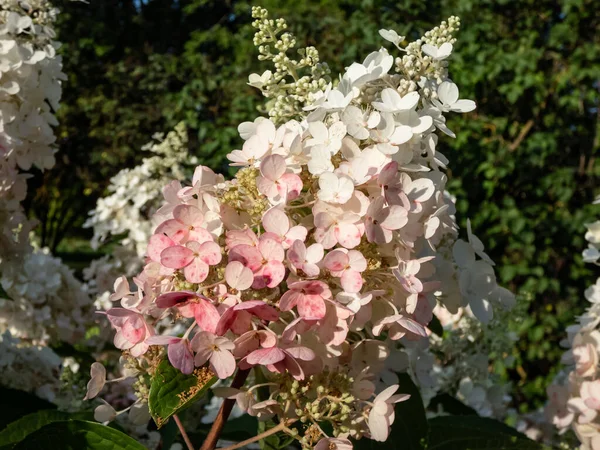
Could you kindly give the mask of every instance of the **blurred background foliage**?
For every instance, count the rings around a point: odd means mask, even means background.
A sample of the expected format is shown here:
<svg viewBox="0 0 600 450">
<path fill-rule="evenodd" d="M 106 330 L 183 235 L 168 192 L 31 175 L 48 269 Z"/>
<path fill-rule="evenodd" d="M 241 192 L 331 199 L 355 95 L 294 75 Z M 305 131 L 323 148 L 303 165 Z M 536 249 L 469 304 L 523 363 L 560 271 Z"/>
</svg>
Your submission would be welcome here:
<svg viewBox="0 0 600 450">
<path fill-rule="evenodd" d="M 556 372 L 564 330 L 585 307 L 583 291 L 595 278 L 581 261 L 585 223 L 596 219 L 599 211 L 589 204 L 598 193 L 600 130 L 600 20 L 594 0 L 304 0 L 286 1 L 262 0 L 273 16 L 285 16 L 300 43 L 316 46 L 335 73 L 386 43 L 377 35 L 378 28 L 392 28 L 412 40 L 451 15 L 461 16 L 462 26 L 449 72 L 466 98 L 476 99 L 479 108 L 473 113 L 452 118 L 450 124 L 459 137 L 440 141 L 442 151 L 451 161 L 451 192 L 456 196 L 461 226 L 468 216 L 497 264 L 501 281 L 530 303 L 525 320 L 512 324 L 519 337 L 513 366 L 497 368 L 514 383 L 515 406 L 522 411 L 536 409 L 544 401 L 546 385 Z M 240 122 L 253 119 L 262 100 L 259 92 L 246 85 L 248 73 L 265 71 L 252 44 L 251 3 L 231 0 L 91 0 L 89 4 L 58 0 L 62 12 L 58 29 L 68 81 L 65 85 L 60 115 L 58 167 L 36 179 L 28 210 L 42 222 L 42 241 L 70 261 L 93 254 L 82 244 L 91 234 L 80 227 L 115 173 L 137 164 L 145 154 L 139 149 L 155 131 L 167 131 L 183 119 L 190 128 L 190 151 L 216 171 L 228 172 L 225 154 L 241 145 L 236 129 Z"/>
</svg>

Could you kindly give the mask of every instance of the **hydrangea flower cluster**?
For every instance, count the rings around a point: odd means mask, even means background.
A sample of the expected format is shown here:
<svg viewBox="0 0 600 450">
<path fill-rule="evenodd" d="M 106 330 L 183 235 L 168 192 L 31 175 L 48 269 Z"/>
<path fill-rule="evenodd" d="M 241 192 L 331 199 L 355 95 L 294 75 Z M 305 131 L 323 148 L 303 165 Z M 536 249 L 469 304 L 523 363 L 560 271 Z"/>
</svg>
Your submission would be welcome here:
<svg viewBox="0 0 600 450">
<path fill-rule="evenodd" d="M 28 174 L 22 172 L 34 166 L 42 170 L 51 168 L 54 164 L 55 140 L 53 128 L 56 124 L 55 114 L 61 94 L 61 83 L 66 77 L 62 72 L 61 58 L 55 54 L 59 45 L 54 39 L 53 25 L 57 11 L 46 0 L 36 0 L 25 2 L 14 0 L 0 0 L 0 284 L 10 299 L 0 298 L 0 331 L 8 330 L 25 342 L 46 343 L 50 338 L 73 343 L 82 338 L 90 319 L 90 300 L 70 270 L 45 250 L 31 247 L 29 234 L 34 224 L 28 220 L 20 204 L 26 195 Z"/>
<path fill-rule="evenodd" d="M 583 315 L 578 318 L 577 323 L 567 328 L 567 339 L 563 343 L 568 349 L 563 356 L 562 361 L 567 367 L 547 390 L 549 400 L 545 413 L 562 434 L 569 429 L 574 431 L 581 444 L 581 449 L 600 450 L 600 379 L 598 379 L 598 365 L 600 358 L 600 332 L 598 328 L 600 321 L 600 277 L 595 284 L 589 287 L 584 294 L 587 301 L 591 303 Z M 600 220 L 586 225 L 588 230 L 585 236 L 590 245 L 583 253 L 584 260 L 599 265 L 598 256 L 600 249 Z M 594 203 L 600 203 L 600 199 Z"/>
<path fill-rule="evenodd" d="M 111 300 L 121 304 L 105 312 L 116 333 L 114 342 L 138 370 L 153 370 L 165 347 L 169 362 L 186 375 L 204 366 L 221 379 L 255 370 L 266 376 L 268 382 L 218 390 L 218 395 L 236 399 L 239 407 L 262 420 L 278 417 L 278 429 L 297 439 L 304 448 L 352 447 L 348 437 L 386 441 L 394 418 L 394 404 L 408 399 L 389 365 L 393 354 L 415 345 L 427 346 L 433 312 L 437 304 L 454 313 L 461 307 L 469 309 L 480 321 L 490 321 L 494 307 L 512 307 L 515 296 L 497 285 L 492 262 L 469 226 L 466 241 L 459 239 L 452 200 L 445 192 L 447 159 L 437 150 L 438 130 L 450 135 L 443 113 L 471 111 L 475 102 L 460 99 L 456 85 L 448 78 L 447 65 L 458 20 L 453 19 L 404 49 L 390 30 L 382 30 L 382 36 L 396 44 L 401 51 L 416 58 L 412 75 L 388 73 L 395 60 L 384 48 L 349 66 L 336 85 L 330 83 L 286 106 L 286 112 L 239 125 L 243 146 L 227 155 L 233 166 L 241 167 L 231 182 L 206 167 L 198 166 L 189 187 L 171 183 L 164 190 L 165 204 L 156 212 L 160 221 L 148 243 L 145 266 L 130 284 L 125 276 L 117 279 Z M 264 8 L 253 8 L 259 45 L 267 34 L 277 48 L 288 48 L 291 36 L 275 38 L 285 27 L 283 21 L 270 21 Z M 89 388 L 97 396 L 103 384 L 96 376 Z M 288 427 L 295 421 L 302 424 L 302 434 Z M 269 387 L 268 399 L 258 397 L 261 387 Z M 180 324 L 181 334 L 164 334 Z M 318 424 L 330 423 L 330 435 Z M 290 62 L 280 57 L 277 69 Z M 140 387 L 141 403 L 148 396 Z M 278 88 L 270 84 L 270 95 Z"/>
<path fill-rule="evenodd" d="M 61 83 L 66 77 L 62 71 L 61 58 L 55 54 L 58 47 L 52 27 L 57 11 L 45 0 L 23 2 L 16 0 L 1 0 L 0 5 L 0 223 L 5 239 L 11 238 L 15 228 L 26 222 L 20 203 L 25 197 L 27 189 L 26 182 L 28 175 L 18 170 L 28 170 L 33 166 L 43 170 L 54 166 L 55 138 L 52 127 L 57 124 L 54 114 L 61 95 Z"/>
</svg>

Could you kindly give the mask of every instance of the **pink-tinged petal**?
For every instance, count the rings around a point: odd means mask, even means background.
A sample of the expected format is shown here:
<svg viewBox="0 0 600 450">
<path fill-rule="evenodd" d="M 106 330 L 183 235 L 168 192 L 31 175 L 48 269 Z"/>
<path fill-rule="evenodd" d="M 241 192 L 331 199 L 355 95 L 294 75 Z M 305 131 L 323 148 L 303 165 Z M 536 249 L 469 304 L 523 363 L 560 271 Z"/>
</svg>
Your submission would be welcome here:
<svg viewBox="0 0 600 450">
<path fill-rule="evenodd" d="M 229 307 L 220 317 L 216 327 L 214 333 L 218 335 L 222 335 L 228 331 L 231 327 L 235 320 L 238 313 L 233 307 Z"/>
<path fill-rule="evenodd" d="M 303 226 L 298 225 L 293 227 L 289 230 L 285 236 L 284 248 L 289 248 L 296 240 L 305 241 L 308 233 L 308 230 Z"/>
<path fill-rule="evenodd" d="M 227 232 L 226 237 L 226 247 L 230 250 L 239 245 L 245 245 L 254 246 L 254 247 L 258 245 L 258 239 L 255 234 L 252 230 L 247 228 L 243 230 L 231 230 Z"/>
<path fill-rule="evenodd" d="M 299 267 L 305 262 L 306 258 L 307 250 L 305 245 L 302 240 L 295 240 L 291 245 L 287 253 L 287 256 L 289 260 L 294 266 Z"/>
<path fill-rule="evenodd" d="M 169 345 L 168 350 L 168 358 L 172 365 L 180 370 L 183 374 L 191 374 L 194 369 L 194 357 L 191 351 L 189 341 L 186 339 L 181 339 L 180 341 Z"/>
<path fill-rule="evenodd" d="M 188 301 L 195 298 L 200 297 L 197 293 L 190 291 L 178 291 L 159 295 L 155 301 L 155 305 L 159 308 L 169 308 Z"/>
<path fill-rule="evenodd" d="M 315 227 L 320 228 L 326 229 L 330 227 L 335 224 L 335 219 L 329 214 L 325 212 L 320 212 L 315 215 L 314 219 L 314 223 Z"/>
<path fill-rule="evenodd" d="M 162 251 L 167 248 L 178 245 L 171 239 L 167 236 L 163 234 L 155 234 L 150 238 L 147 252 L 148 256 L 151 260 L 156 262 L 160 262 L 160 256 Z"/>
<path fill-rule="evenodd" d="M 243 334 L 237 338 L 234 342 L 235 346 L 235 350 L 233 352 L 234 356 L 238 358 L 242 358 L 260 347 L 260 339 L 257 330 L 252 330 Z"/>
<path fill-rule="evenodd" d="M 369 430 L 371 435 L 371 439 L 376 441 L 383 442 L 387 440 L 389 433 L 389 425 L 385 415 L 379 414 L 374 407 L 370 413 L 368 422 Z"/>
<path fill-rule="evenodd" d="M 208 362 L 211 357 L 214 351 L 210 348 L 204 347 L 199 349 L 198 349 L 195 356 L 194 361 L 195 366 L 198 367 L 202 366 Z"/>
<path fill-rule="evenodd" d="M 267 286 L 265 287 L 273 288 L 279 285 L 283 280 L 285 276 L 285 266 L 281 262 L 277 261 L 270 261 L 264 265 L 260 272 L 255 275 L 253 286 L 256 284 Z"/>
<path fill-rule="evenodd" d="M 229 351 L 216 349 L 212 354 L 210 358 L 210 366 L 212 370 L 220 379 L 224 379 L 232 375 L 236 368 L 236 362 L 234 357 Z"/>
<path fill-rule="evenodd" d="M 268 179 L 264 177 L 259 176 L 256 180 L 257 188 L 259 192 L 269 198 L 273 198 L 279 195 L 278 184 L 275 182 Z"/>
<path fill-rule="evenodd" d="M 252 314 L 246 311 L 237 311 L 236 313 L 235 320 L 232 324 L 230 329 L 235 335 L 240 335 L 246 332 L 252 328 Z"/>
<path fill-rule="evenodd" d="M 108 319 L 114 327 L 119 328 L 117 327 L 122 327 L 125 322 L 131 317 L 138 315 L 139 314 L 134 311 L 123 308 L 111 308 L 105 312 Z"/>
<path fill-rule="evenodd" d="M 361 252 L 353 250 L 348 252 L 349 262 L 349 267 L 353 270 L 360 272 L 366 271 L 367 266 L 367 262 L 365 258 Z"/>
<path fill-rule="evenodd" d="M 300 347 L 291 347 L 284 350 L 296 359 L 299 359 L 305 361 L 309 361 L 314 360 L 316 356 L 314 352 L 310 349 L 306 347 L 298 346 Z"/>
<path fill-rule="evenodd" d="M 384 228 L 390 230 L 395 230 L 403 227 L 408 221 L 408 214 L 407 210 L 400 206 L 393 205 L 389 207 L 388 212 L 384 219 L 379 224 Z"/>
<path fill-rule="evenodd" d="M 188 239 L 200 243 L 208 242 L 212 242 L 213 238 L 211 234 L 207 229 L 200 227 L 196 227 L 193 229 L 189 230 L 188 235 Z"/>
<path fill-rule="evenodd" d="M 407 317 L 400 317 L 397 322 L 404 328 L 414 334 L 425 337 L 427 336 L 427 332 L 425 327 L 414 320 Z"/>
<path fill-rule="evenodd" d="M 197 323 L 201 330 L 206 331 L 217 334 L 216 332 L 217 326 L 221 318 L 221 317 L 217 309 L 213 304 L 208 301 L 201 300 L 195 305 L 194 312 L 194 317 Z"/>
<path fill-rule="evenodd" d="M 307 262 L 314 264 L 318 263 L 323 259 L 324 255 L 324 249 L 321 244 L 315 243 L 317 244 L 313 244 L 306 249 L 306 254 L 305 258 Z"/>
<path fill-rule="evenodd" d="M 189 205 L 177 205 L 173 210 L 173 215 L 176 220 L 187 226 L 200 227 L 200 226 L 204 220 L 204 216 L 199 208 Z"/>
<path fill-rule="evenodd" d="M 150 345 L 167 345 L 176 343 L 182 340 L 180 338 L 172 336 L 158 335 L 154 335 L 156 336 L 151 336 L 147 338 L 145 342 Z"/>
<path fill-rule="evenodd" d="M 284 361 L 275 364 L 275 366 L 279 372 L 283 373 L 286 371 L 290 373 L 295 379 L 299 380 L 303 380 L 305 377 L 304 371 L 296 359 L 292 357 L 288 354 Z"/>
<path fill-rule="evenodd" d="M 297 175 L 292 173 L 288 173 L 283 175 L 280 179 L 280 184 L 284 185 L 286 193 L 287 201 L 295 200 L 300 194 L 302 190 L 303 186 L 302 179 Z"/>
<path fill-rule="evenodd" d="M 234 289 L 242 291 L 248 289 L 252 285 L 254 278 L 252 271 L 248 268 L 244 266 L 241 262 L 237 261 L 232 261 L 226 266 L 225 273 L 225 279 L 228 285 Z"/>
<path fill-rule="evenodd" d="M 304 295 L 298 303 L 297 305 L 298 313 L 301 317 L 310 320 L 316 320 L 320 319 L 324 317 L 326 313 L 326 306 L 324 301 L 321 296 L 315 295 Z"/>
<path fill-rule="evenodd" d="M 285 254 L 284 250 L 280 243 L 273 239 L 265 236 L 261 236 L 258 247 L 263 259 L 267 261 L 283 261 Z"/>
<path fill-rule="evenodd" d="M 328 253 L 324 258 L 323 263 L 326 268 L 331 271 L 338 272 L 343 270 L 347 267 L 349 263 L 349 259 L 347 253 L 341 250 L 337 249 Z"/>
<path fill-rule="evenodd" d="M 352 270 L 345 270 L 340 279 L 341 285 L 345 292 L 352 293 L 358 293 L 361 289 L 363 284 L 363 280 L 360 272 Z"/>
<path fill-rule="evenodd" d="M 245 310 L 259 318 L 263 320 L 270 321 L 275 321 L 279 319 L 279 314 L 276 308 L 273 307 L 260 300 L 256 300 L 254 301 L 248 301 L 238 304 L 234 308 L 239 311 Z"/>
<path fill-rule="evenodd" d="M 190 264 L 183 268 L 183 272 L 187 281 L 191 283 L 201 283 L 207 278 L 209 271 L 209 266 L 203 261 L 199 258 L 194 258 Z"/>
<path fill-rule="evenodd" d="M 268 180 L 275 181 L 279 180 L 286 170 L 286 164 L 285 160 L 282 156 L 278 155 L 270 155 L 264 159 L 260 165 L 260 171 L 263 177 L 267 178 Z"/>
<path fill-rule="evenodd" d="M 194 259 L 194 252 L 186 247 L 177 245 L 167 248 L 161 252 L 161 257 L 160 261 L 163 266 L 174 269 L 179 269 L 184 267 L 191 263 Z"/>
<path fill-rule="evenodd" d="M 143 341 L 139 343 L 130 348 L 129 351 L 131 355 L 132 356 L 136 358 L 141 356 L 146 353 L 149 347 L 150 346 Z"/>
<path fill-rule="evenodd" d="M 189 228 L 180 222 L 174 219 L 169 219 L 158 226 L 155 231 L 155 235 L 165 235 L 172 239 L 177 243 L 182 243 L 187 239 Z"/>
<path fill-rule="evenodd" d="M 302 266 L 301 270 L 305 273 L 307 277 L 316 277 L 319 275 L 320 271 L 319 266 L 315 264 L 307 263 L 306 263 Z"/>
<path fill-rule="evenodd" d="M 298 302 L 304 295 L 298 291 L 288 290 L 282 296 L 279 303 L 279 309 L 282 311 L 288 311 L 292 309 L 296 306 Z"/>
<path fill-rule="evenodd" d="M 123 327 L 122 326 L 121 331 L 124 337 L 130 342 L 135 344 L 138 343 L 144 339 L 145 335 L 144 319 L 140 317 L 134 317 L 124 322 Z"/>
<path fill-rule="evenodd" d="M 262 223 L 265 230 L 274 234 L 281 237 L 285 236 L 289 229 L 289 219 L 285 212 L 278 208 L 272 208 L 264 214 L 262 218 Z"/>
<path fill-rule="evenodd" d="M 124 335 L 121 330 L 120 330 L 115 333 L 115 334 L 113 342 L 115 346 L 115 347 L 120 349 L 125 350 L 129 349 L 135 345 L 135 343 L 129 341 Z"/>
<path fill-rule="evenodd" d="M 201 245 L 199 250 L 198 257 L 207 264 L 212 265 L 219 264 L 222 258 L 220 246 L 216 243 L 211 241 L 212 242 L 205 242 Z"/>
<path fill-rule="evenodd" d="M 236 246 L 232 248 L 229 254 L 229 261 L 238 261 L 240 262 L 254 272 L 260 268 L 262 264 L 262 256 L 257 248 L 246 244 L 242 244 Z"/>
<path fill-rule="evenodd" d="M 399 179 L 398 172 L 398 164 L 396 161 L 392 161 L 383 167 L 378 177 L 378 183 L 383 186 L 387 186 L 392 185 L 398 183 Z"/>
<path fill-rule="evenodd" d="M 362 236 L 360 230 L 356 225 L 348 223 L 340 223 L 334 226 L 334 233 L 337 241 L 344 247 L 348 249 L 354 248 L 360 244 Z"/>
<path fill-rule="evenodd" d="M 389 231 L 384 229 L 379 225 L 374 224 L 372 220 L 368 220 L 365 225 L 365 230 L 367 237 L 368 241 L 380 244 L 384 244 L 391 241 L 392 233 Z"/>
<path fill-rule="evenodd" d="M 285 352 L 281 349 L 277 347 L 273 347 L 269 348 L 265 348 L 256 350 L 249 354 L 246 358 L 247 364 L 254 365 L 258 364 L 262 365 L 273 364 L 284 360 L 286 356 Z"/>
</svg>

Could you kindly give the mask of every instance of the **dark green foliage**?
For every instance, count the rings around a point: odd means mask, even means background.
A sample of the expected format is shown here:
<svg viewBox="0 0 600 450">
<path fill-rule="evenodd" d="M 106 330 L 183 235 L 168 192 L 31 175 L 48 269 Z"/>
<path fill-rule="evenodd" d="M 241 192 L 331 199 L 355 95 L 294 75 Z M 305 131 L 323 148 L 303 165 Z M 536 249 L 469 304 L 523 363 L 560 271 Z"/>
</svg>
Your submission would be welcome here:
<svg viewBox="0 0 600 450">
<path fill-rule="evenodd" d="M 476 99 L 479 109 L 467 115 L 453 115 L 449 124 L 459 137 L 440 139 L 440 149 L 450 160 L 451 192 L 456 195 L 460 223 L 471 217 L 474 228 L 498 266 L 499 277 L 504 284 L 531 300 L 528 316 L 516 329 L 520 337 L 514 367 L 499 369 L 514 382 L 517 404 L 523 409 L 535 409 L 544 401 L 544 388 L 557 369 L 564 329 L 585 306 L 582 290 L 594 280 L 591 272 L 583 266 L 579 253 L 584 246 L 584 223 L 596 219 L 599 210 L 589 206 L 598 186 L 600 33 L 594 0 L 479 0 L 421 1 L 355 0 L 283 1 L 265 0 L 259 4 L 270 9 L 273 17 L 285 16 L 301 44 L 316 45 L 334 73 L 385 44 L 376 30 L 391 27 L 412 40 L 450 15 L 459 15 L 463 21 L 450 71 L 464 98 Z M 167 131 L 182 119 L 190 126 L 190 147 L 206 166 L 227 173 L 225 154 L 241 144 L 235 128 L 241 121 L 253 119 L 262 100 L 259 93 L 246 85 L 248 74 L 268 68 L 256 60 L 248 2 L 228 0 L 104 0 L 84 4 L 61 0 L 59 33 L 68 81 L 65 86 L 60 114 L 58 167 L 36 180 L 37 194 L 29 199 L 30 209 L 41 221 L 43 243 L 56 247 L 62 238 L 83 235 L 79 227 L 113 175 L 122 168 L 134 166 L 143 156 L 139 149 L 155 131 Z"/>
<path fill-rule="evenodd" d="M 441 416 L 428 421 L 430 432 L 427 450 L 542 450 L 546 447 L 529 439 L 512 428 L 494 420 L 471 415 L 467 416 Z"/>
<path fill-rule="evenodd" d="M 83 449 L 92 450 L 145 450 L 144 446 L 125 434 L 107 426 L 93 422 L 78 420 L 65 420 L 52 422 L 29 434 L 12 448 L 16 450 L 79 450 Z"/>
</svg>

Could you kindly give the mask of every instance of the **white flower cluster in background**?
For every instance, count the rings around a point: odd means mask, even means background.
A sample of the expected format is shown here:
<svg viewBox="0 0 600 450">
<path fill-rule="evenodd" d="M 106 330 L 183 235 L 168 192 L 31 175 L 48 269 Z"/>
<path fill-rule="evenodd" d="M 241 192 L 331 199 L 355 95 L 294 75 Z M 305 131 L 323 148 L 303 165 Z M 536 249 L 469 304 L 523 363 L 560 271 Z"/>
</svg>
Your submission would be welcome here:
<svg viewBox="0 0 600 450">
<path fill-rule="evenodd" d="M 558 377 L 554 384 L 547 389 L 549 400 L 546 410 L 547 416 L 562 434 L 570 429 L 574 431 L 581 444 L 581 450 L 600 450 L 600 373 L 599 369 L 600 353 L 600 277 L 594 284 L 585 290 L 584 296 L 590 304 L 584 314 L 577 318 L 577 323 L 567 328 L 567 338 L 563 343 L 568 349 L 563 356 L 562 361 L 567 367 Z M 598 265 L 600 246 L 600 220 L 587 225 L 586 239 L 590 246 L 582 252 L 585 261 Z"/>
<path fill-rule="evenodd" d="M 63 342 L 74 344 L 82 340 L 93 319 L 92 303 L 83 286 L 60 260 L 52 256 L 48 250 L 32 246 L 34 221 L 27 218 L 21 205 L 27 194 L 27 181 L 31 169 L 47 170 L 54 166 L 55 136 L 53 128 L 57 123 L 54 114 L 58 107 L 61 94 L 61 82 L 67 78 L 62 71 L 61 58 L 55 53 L 60 44 L 54 40 L 55 35 L 53 27 L 57 12 L 47 0 L 0 0 L 0 288 L 0 368 L 2 385 L 35 393 L 51 401 L 58 400 L 61 370 L 68 361 L 62 361 L 46 344 Z"/>
<path fill-rule="evenodd" d="M 0 373 L 2 373 L 2 384 L 9 388 L 35 393 L 40 397 L 50 401 L 54 400 L 56 391 L 58 391 L 62 360 L 50 348 L 41 346 L 33 346 L 27 343 L 23 343 L 8 332 L 4 332 L 0 337 Z"/>
<path fill-rule="evenodd" d="M 140 257 L 145 255 L 148 238 L 156 225 L 150 219 L 163 203 L 163 190 L 172 189 L 174 185 L 164 186 L 171 181 L 182 181 L 191 173 L 185 168 L 197 165 L 197 158 L 188 154 L 188 137 L 185 125 L 182 121 L 165 136 L 161 133 L 153 134 L 153 140 L 144 146 L 141 150 L 151 152 L 152 156 L 143 159 L 141 164 L 131 169 L 123 169 L 112 178 L 108 190 L 110 194 L 98 200 L 96 208 L 92 211 L 84 226 L 93 228 L 94 234 L 91 243 L 93 248 L 97 248 L 110 237 L 125 235 L 121 244 L 134 250 Z"/>
<path fill-rule="evenodd" d="M 54 115 L 61 95 L 61 80 L 67 79 L 62 70 L 61 57 L 55 54 L 59 44 L 53 40 L 55 34 L 52 27 L 57 11 L 45 0 L 22 1 L 14 0 L 0 0 L 0 231 L 9 235 L 13 233 L 15 228 L 25 220 L 19 204 L 25 197 L 27 189 L 26 182 L 28 175 L 22 172 L 34 167 L 44 170 L 54 166 L 55 137 L 52 127 L 58 124 Z"/>
<path fill-rule="evenodd" d="M 447 310 L 438 307 L 434 312 L 444 328 L 444 337 L 432 335 L 431 350 L 437 357 L 434 363 L 439 374 L 436 388 L 440 392 L 450 393 L 484 417 L 491 417 L 502 420 L 506 418 L 510 387 L 490 371 L 491 360 L 499 361 L 503 359 L 508 366 L 512 361 L 511 351 L 517 339 L 516 333 L 507 331 L 509 322 L 522 319 L 525 314 L 525 302 L 510 310 L 499 310 L 496 317 L 487 324 L 481 324 L 468 310 L 462 309 L 456 314 L 449 314 Z"/>
<path fill-rule="evenodd" d="M 109 195 L 99 199 L 84 226 L 93 228 L 94 234 L 90 245 L 96 249 L 111 239 L 120 238 L 119 245 L 112 250 L 110 254 L 94 261 L 83 271 L 88 292 L 96 298 L 96 306 L 101 309 L 109 309 L 111 304 L 108 298 L 113 287 L 114 280 L 121 275 L 130 276 L 138 272 L 142 264 L 141 258 L 146 254 L 147 243 L 157 224 L 152 218 L 156 219 L 156 214 L 166 197 L 173 196 L 182 187 L 181 183 L 192 171 L 188 168 L 197 165 L 197 158 L 188 154 L 188 137 L 185 124 L 181 122 L 165 136 L 161 133 L 156 133 L 151 141 L 141 149 L 150 152 L 151 156 L 143 159 L 141 164 L 131 169 L 124 169 L 111 178 L 111 183 L 108 188 Z M 162 210 L 167 213 L 171 211 Z"/>
<path fill-rule="evenodd" d="M 2 265 L 2 272 L 0 276 L 0 282 L 11 299 L 0 299 L 0 331 L 8 330 L 14 336 L 43 345 L 51 341 L 60 341 L 72 344 L 79 342 L 84 336 L 89 325 L 94 318 L 89 316 L 93 306 L 91 300 L 84 290 L 82 285 L 74 276 L 72 270 L 63 264 L 60 259 L 52 256 L 47 249 L 35 249 L 23 256 L 21 265 Z"/>
</svg>

